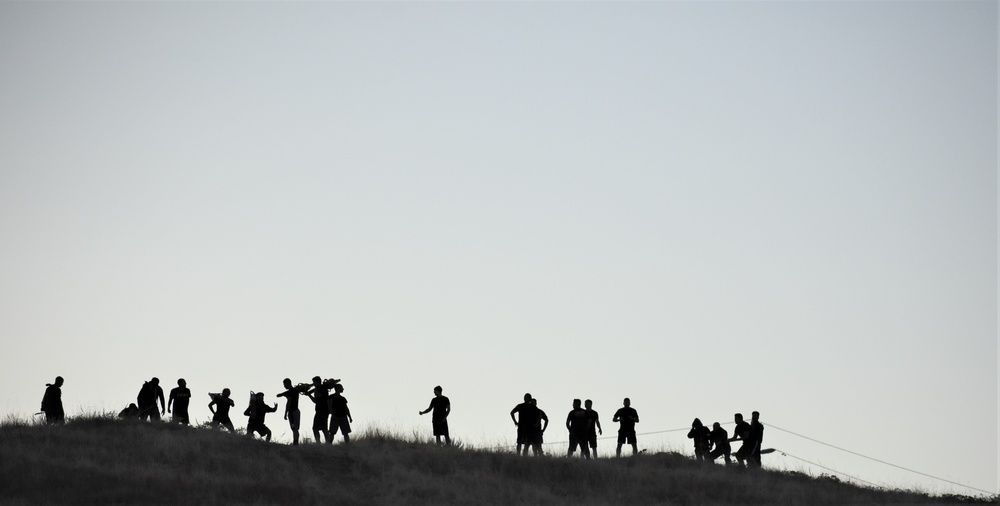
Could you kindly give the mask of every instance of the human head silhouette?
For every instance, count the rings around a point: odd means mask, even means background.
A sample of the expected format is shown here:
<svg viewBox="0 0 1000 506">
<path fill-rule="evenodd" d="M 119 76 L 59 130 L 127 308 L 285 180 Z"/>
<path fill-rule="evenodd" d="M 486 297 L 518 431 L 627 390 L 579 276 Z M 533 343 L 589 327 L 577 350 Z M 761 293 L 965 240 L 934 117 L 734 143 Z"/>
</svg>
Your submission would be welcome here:
<svg viewBox="0 0 1000 506">
<path fill-rule="evenodd" d="M 439 385 L 434 388 L 434 392 L 435 396 L 439 396 L 442 394 L 443 390 L 441 386 Z"/>
<path fill-rule="evenodd" d="M 61 387 L 64 381 L 63 377 L 59 376 L 58 375 L 55 379 L 54 386 L 59 387 Z"/>
<path fill-rule="evenodd" d="M 186 381 L 182 378 L 180 379 L 178 379 L 177 383 L 179 387 L 186 387 Z"/>
<path fill-rule="evenodd" d="M 153 377 L 150 381 L 150 383 L 154 385 L 158 385 L 159 381 L 160 380 L 156 377 Z"/>
<path fill-rule="evenodd" d="M 285 378 L 283 381 L 283 386 L 287 389 L 291 389 L 292 387 L 292 383 L 290 379 L 289 378 Z"/>
<path fill-rule="evenodd" d="M 757 422 L 759 419 L 759 412 L 757 411 L 753 411 L 752 414 L 752 420 L 753 422 Z"/>
<path fill-rule="evenodd" d="M 581 400 L 579 399 L 574 399 L 573 401 L 573 405 L 574 409 L 580 409 L 581 407 Z"/>
<path fill-rule="evenodd" d="M 587 399 L 584 404 L 586 408 L 587 409 L 591 409 L 593 404 L 592 400 L 588 399 Z"/>
<path fill-rule="evenodd" d="M 322 381 L 321 377 L 319 376 L 315 376 L 312 380 L 314 385 L 318 386 L 321 385 Z"/>
<path fill-rule="evenodd" d="M 333 385 L 335 393 L 341 393 L 345 390 L 344 389 L 343 385 L 340 383 L 336 383 Z"/>
<path fill-rule="evenodd" d="M 721 428 L 721 426 L 719 422 L 714 422 L 713 425 L 713 429 L 715 429 L 717 430 Z"/>
<path fill-rule="evenodd" d="M 229 397 L 231 393 L 229 388 L 224 388 L 222 392 L 222 396 L 226 398 L 228 398 Z"/>
<path fill-rule="evenodd" d="M 525 393 L 523 398 L 525 402 L 529 402 L 532 397 L 530 393 Z"/>
<path fill-rule="evenodd" d="M 630 398 L 624 398 L 623 403 L 624 407 L 630 407 Z"/>
<path fill-rule="evenodd" d="M 737 422 L 738 423 L 743 421 L 743 415 L 740 413 L 736 413 L 734 416 L 735 422 Z"/>
<path fill-rule="evenodd" d="M 703 425 L 699 418 L 695 418 L 692 423 L 692 426 L 697 428 L 698 427 L 702 427 Z"/>
</svg>

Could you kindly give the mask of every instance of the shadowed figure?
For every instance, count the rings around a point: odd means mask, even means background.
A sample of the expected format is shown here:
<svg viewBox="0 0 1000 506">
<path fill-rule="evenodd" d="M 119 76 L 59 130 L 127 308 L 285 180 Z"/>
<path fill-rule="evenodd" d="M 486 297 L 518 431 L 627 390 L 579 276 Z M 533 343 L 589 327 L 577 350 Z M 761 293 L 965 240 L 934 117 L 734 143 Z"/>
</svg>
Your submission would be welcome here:
<svg viewBox="0 0 1000 506">
<path fill-rule="evenodd" d="M 592 409 L 593 401 L 588 399 L 583 403 L 588 417 L 588 423 L 587 444 L 589 444 L 591 455 L 592 453 L 593 458 L 597 458 L 597 441 L 598 435 L 603 435 L 603 431 L 599 419 L 599 415 L 596 411 Z"/>
<path fill-rule="evenodd" d="M 741 413 L 735 413 L 734 418 L 736 425 L 733 432 L 733 437 L 728 440 L 731 442 L 738 441 L 742 442 L 741 446 L 733 455 L 740 466 L 745 466 L 753 447 L 749 443 L 750 437 L 750 425 L 745 422 Z"/>
<path fill-rule="evenodd" d="M 349 424 L 354 422 L 349 408 L 347 399 L 342 395 L 344 388 L 342 384 L 334 382 L 333 386 L 334 394 L 329 396 L 328 400 L 330 415 L 329 438 L 328 442 L 331 443 L 338 430 L 343 435 L 345 444 L 350 442 L 350 434 L 352 430 Z"/>
<path fill-rule="evenodd" d="M 137 405 L 140 411 L 139 416 L 141 420 L 161 421 L 161 414 L 166 414 L 166 405 L 163 391 L 159 384 L 159 378 L 153 377 L 152 379 L 144 383 L 137 396 Z M 157 408 L 157 400 L 158 400 L 161 407 Z"/>
<path fill-rule="evenodd" d="M 713 448 L 709 454 L 709 460 L 713 461 L 723 455 L 726 465 L 731 465 L 732 462 L 730 456 L 731 452 L 731 448 L 726 430 L 722 428 L 720 422 L 714 422 L 712 430 L 710 434 L 710 438 L 713 445 Z"/>
<path fill-rule="evenodd" d="M 437 444 L 441 444 L 441 437 L 444 437 L 446 445 L 451 445 L 448 422 L 447 419 L 451 410 L 450 401 L 447 397 L 442 395 L 443 390 L 441 386 L 436 386 L 433 391 L 435 397 L 431 400 L 427 409 L 419 412 L 420 416 L 432 411 L 432 428 Z"/>
<path fill-rule="evenodd" d="M 688 434 L 688 438 L 693 439 L 694 445 L 694 451 L 696 460 L 708 460 L 711 443 L 711 431 L 701 422 L 699 418 L 695 418 L 692 423 L 692 427 Z"/>
<path fill-rule="evenodd" d="M 333 443 L 328 427 L 329 421 L 329 391 L 333 384 L 340 380 L 328 380 L 328 382 L 324 382 L 319 375 L 313 378 L 313 386 L 305 394 L 315 403 L 315 412 L 312 429 L 316 443 L 321 443 L 320 433 L 322 433 L 325 438 L 327 444 Z"/>
<path fill-rule="evenodd" d="M 623 407 L 618 409 L 615 413 L 612 422 L 620 422 L 616 452 L 616 456 L 620 457 L 623 444 L 631 444 L 633 451 L 633 456 L 638 454 L 635 424 L 639 422 L 639 418 L 636 410 L 631 407 L 630 399 L 626 397 L 623 401 Z"/>
<path fill-rule="evenodd" d="M 516 450 L 516 454 L 520 455 L 523 447 L 530 444 L 529 438 L 533 425 L 534 421 L 525 418 L 525 413 L 527 410 L 529 418 L 534 411 L 530 402 L 532 398 L 530 393 L 525 393 L 523 397 L 524 401 L 513 408 L 509 414 L 517 429 Z M 519 415 L 515 418 L 515 414 Z"/>
<path fill-rule="evenodd" d="M 549 419 L 544 411 L 537 407 L 537 398 L 532 398 L 530 402 L 531 406 L 535 408 L 537 412 L 535 416 L 536 420 L 531 429 L 529 436 L 529 441 L 533 455 L 539 456 L 544 454 L 542 447 L 544 432 L 547 428 L 549 423 Z M 527 449 L 526 447 L 523 454 L 527 455 Z"/>
<path fill-rule="evenodd" d="M 751 420 L 750 427 L 748 432 L 749 436 L 747 444 L 751 447 L 747 463 L 749 467 L 761 468 L 761 449 L 764 427 L 759 421 L 759 412 L 753 410 Z"/>
<path fill-rule="evenodd" d="M 61 376 L 57 376 L 52 384 L 46 384 L 46 389 L 41 402 L 41 412 L 45 413 L 46 422 L 50 424 L 64 423 L 65 416 L 63 406 L 61 399 L 61 390 L 64 380 Z"/>
<path fill-rule="evenodd" d="M 209 409 L 213 414 L 213 418 L 211 424 L 213 428 L 217 428 L 220 424 L 235 434 L 235 428 L 229 416 L 229 409 L 235 405 L 234 401 L 230 397 L 230 389 L 226 388 L 220 393 L 209 393 L 212 400 L 208 405 Z"/>
<path fill-rule="evenodd" d="M 269 442 L 272 434 L 270 429 L 265 424 L 265 417 L 267 413 L 277 411 L 277 403 L 272 407 L 267 405 L 264 401 L 264 393 L 259 392 L 253 395 L 247 408 L 244 415 L 249 417 L 245 435 L 252 438 L 254 433 L 256 433 L 263 437 Z"/>
<path fill-rule="evenodd" d="M 587 438 L 590 420 L 586 410 L 582 408 L 580 399 L 573 399 L 573 409 L 567 414 L 566 426 L 569 432 L 569 445 L 567 457 L 571 457 L 576 450 L 579 445 L 583 458 L 590 459 L 590 452 L 587 442 Z"/>
<path fill-rule="evenodd" d="M 286 391 L 278 394 L 277 397 L 286 397 L 286 405 L 284 413 L 284 419 L 288 421 L 293 435 L 293 445 L 299 445 L 299 434 L 301 414 L 299 408 L 299 396 L 307 391 L 310 385 L 303 383 L 293 387 L 291 379 L 287 378 L 283 380 L 283 384 Z"/>
<path fill-rule="evenodd" d="M 167 408 L 167 412 L 172 414 L 172 421 L 187 425 L 191 424 L 190 423 L 188 411 L 191 395 L 190 391 L 186 386 L 186 381 L 183 379 L 178 379 L 178 387 L 172 389 L 169 394 Z"/>
<path fill-rule="evenodd" d="M 135 403 L 131 403 L 125 408 L 119 412 L 118 417 L 124 419 L 138 419 L 139 415 L 139 409 Z"/>
</svg>

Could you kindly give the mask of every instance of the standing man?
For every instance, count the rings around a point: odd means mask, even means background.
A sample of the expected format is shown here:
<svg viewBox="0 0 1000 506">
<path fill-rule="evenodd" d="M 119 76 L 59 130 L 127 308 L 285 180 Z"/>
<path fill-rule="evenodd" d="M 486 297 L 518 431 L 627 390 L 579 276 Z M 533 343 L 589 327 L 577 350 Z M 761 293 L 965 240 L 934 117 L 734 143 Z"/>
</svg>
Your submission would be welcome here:
<svg viewBox="0 0 1000 506">
<path fill-rule="evenodd" d="M 160 387 L 158 378 L 154 377 L 149 381 L 144 383 L 137 396 L 137 404 L 140 411 L 139 418 L 144 421 L 148 420 L 157 421 L 161 420 L 161 414 L 166 414 L 166 405 L 162 388 Z M 157 409 L 156 400 L 158 400 L 161 408 Z"/>
<path fill-rule="evenodd" d="M 638 454 L 635 424 L 639 422 L 639 418 L 636 410 L 630 407 L 630 398 L 625 398 L 623 402 L 623 407 L 617 410 L 613 418 L 613 422 L 619 422 L 620 426 L 616 452 L 616 456 L 621 457 L 622 444 L 631 444 L 633 451 L 633 456 Z"/>
<path fill-rule="evenodd" d="M 543 448 L 542 450 L 544 432 L 549 424 L 549 420 L 545 412 L 537 407 L 537 398 L 532 398 L 530 402 L 532 406 L 536 409 L 536 416 L 537 420 L 532 428 L 529 439 L 533 455 L 538 456 L 543 455 Z M 527 448 L 523 451 L 527 454 Z"/>
<path fill-rule="evenodd" d="M 531 411 L 532 407 L 530 402 L 532 398 L 530 393 L 525 393 L 523 397 L 524 401 L 513 408 L 510 413 L 511 418 L 517 428 L 516 454 L 521 455 L 522 445 L 530 445 L 529 438 L 533 425 L 527 419 L 525 415 L 526 411 Z M 515 419 L 515 414 L 519 415 Z"/>
<path fill-rule="evenodd" d="M 759 421 L 759 412 L 753 410 L 749 433 L 749 443 L 751 447 L 748 463 L 749 466 L 758 468 L 762 466 L 761 459 L 761 449 L 764 427 Z"/>
<path fill-rule="evenodd" d="M 276 395 L 286 398 L 286 407 L 284 413 L 284 419 L 288 421 L 293 435 L 293 445 L 299 445 L 300 412 L 298 404 L 300 394 L 304 393 L 308 388 L 308 384 L 303 384 L 293 387 L 290 379 L 288 377 L 282 381 L 286 391 Z"/>
<path fill-rule="evenodd" d="M 732 442 L 737 441 L 742 441 L 742 446 L 733 454 L 740 466 L 746 466 L 746 461 L 750 456 L 752 448 L 750 444 L 750 425 L 745 422 L 741 413 L 735 413 L 734 418 L 736 425 L 733 432 L 733 437 L 728 441 Z"/>
<path fill-rule="evenodd" d="M 569 412 L 566 422 L 566 426 L 569 432 L 569 445 L 567 457 L 571 457 L 579 444 L 582 456 L 586 459 L 590 459 L 590 454 L 587 439 L 589 423 L 589 418 L 586 410 L 582 408 L 580 399 L 573 399 L 573 409 Z"/>
<path fill-rule="evenodd" d="M 333 386 L 335 393 L 328 398 L 330 415 L 329 440 L 327 442 L 332 444 L 332 439 L 337 433 L 339 429 L 343 436 L 345 444 L 349 443 L 351 430 L 350 424 L 353 420 L 346 398 L 342 396 L 344 389 L 343 385 L 337 382 Z"/>
<path fill-rule="evenodd" d="M 328 428 L 329 406 L 328 402 L 329 390 L 324 384 L 319 376 L 313 377 L 313 388 L 306 393 L 315 405 L 315 414 L 312 428 L 313 430 L 314 438 L 317 443 L 321 443 L 320 432 L 324 435 L 327 443 L 333 443 Z"/>
<path fill-rule="evenodd" d="M 418 412 L 421 416 L 433 410 L 432 417 L 432 423 L 433 433 L 436 439 L 437 444 L 441 444 L 441 437 L 445 437 L 445 445 L 450 446 L 450 441 L 449 428 L 447 418 L 450 413 L 450 401 L 447 397 L 442 395 L 443 390 L 441 386 L 436 386 L 433 391 L 435 396 L 430 402 L 429 406 L 426 410 Z"/>
<path fill-rule="evenodd" d="M 190 391 L 186 386 L 186 381 L 182 378 L 177 381 L 178 387 L 174 388 L 170 391 L 167 408 L 167 412 L 172 414 L 172 421 L 186 425 L 190 425 L 188 410 L 191 395 Z"/>
<path fill-rule="evenodd" d="M 209 394 L 212 399 L 208 406 L 213 415 L 212 424 L 213 428 L 217 427 L 221 424 L 231 432 L 235 434 L 235 428 L 229 416 L 229 409 L 235 405 L 234 401 L 230 397 L 231 393 L 229 388 L 224 388 L 221 394 L 217 393 L 211 393 Z"/>
<path fill-rule="evenodd" d="M 701 422 L 699 418 L 695 418 L 692 423 L 692 427 L 688 434 L 688 438 L 694 440 L 694 451 L 696 460 L 708 460 L 708 456 L 711 445 L 711 431 Z"/>
<path fill-rule="evenodd" d="M 52 424 L 63 423 L 65 418 L 64 411 L 61 399 L 61 390 L 64 380 L 61 376 L 56 376 L 54 383 L 46 384 L 46 389 L 41 402 L 41 412 L 45 413 L 47 423 Z"/>
<path fill-rule="evenodd" d="M 603 434 L 599 419 L 599 415 L 596 411 L 592 409 L 593 403 L 589 398 L 584 404 L 588 417 L 588 428 L 587 443 L 589 444 L 593 458 L 597 459 L 597 436 Z"/>
</svg>

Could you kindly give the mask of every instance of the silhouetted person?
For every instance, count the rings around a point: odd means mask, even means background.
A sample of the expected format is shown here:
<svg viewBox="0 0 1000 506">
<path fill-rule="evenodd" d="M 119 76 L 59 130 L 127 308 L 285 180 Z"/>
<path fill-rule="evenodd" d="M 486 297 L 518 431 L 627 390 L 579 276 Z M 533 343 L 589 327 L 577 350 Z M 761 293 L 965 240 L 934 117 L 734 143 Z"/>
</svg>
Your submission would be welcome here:
<svg viewBox="0 0 1000 506">
<path fill-rule="evenodd" d="M 445 444 L 450 446 L 450 439 L 449 428 L 447 419 L 450 413 L 450 401 L 447 397 L 442 395 L 443 390 L 441 386 L 436 386 L 433 391 L 435 396 L 430 402 L 429 407 L 425 410 L 419 412 L 420 416 L 432 411 L 432 423 L 433 433 L 439 445 L 441 442 L 441 437 L 445 437 Z"/>
<path fill-rule="evenodd" d="M 225 427 L 231 432 L 235 433 L 235 428 L 229 416 L 229 409 L 234 406 L 234 402 L 230 397 L 230 389 L 224 388 L 221 394 L 217 393 L 209 393 L 212 400 L 208 405 L 209 409 L 213 414 L 213 418 L 211 424 L 214 429 L 220 425 Z"/>
<path fill-rule="evenodd" d="M 748 465 L 752 467 L 761 467 L 761 449 L 764 427 L 759 421 L 759 412 L 753 411 L 750 425 L 748 445 L 750 443 L 751 448 L 748 460 Z"/>
<path fill-rule="evenodd" d="M 524 401 L 513 408 L 510 413 L 511 418 L 517 428 L 516 454 L 521 454 L 522 446 L 530 444 L 528 440 L 533 426 L 528 423 L 521 422 L 529 422 L 529 420 L 524 420 L 524 410 L 532 411 L 532 408 L 530 403 L 531 397 L 530 393 L 526 393 L 523 397 Z M 519 415 L 515 419 L 515 414 Z"/>
<path fill-rule="evenodd" d="M 252 438 L 254 433 L 256 433 L 263 437 L 269 442 L 272 434 L 270 429 L 265 424 L 265 418 L 267 413 L 277 411 L 277 403 L 272 407 L 267 405 L 264 401 L 264 394 L 259 392 L 253 395 L 245 414 L 249 417 L 245 435 Z"/>
<path fill-rule="evenodd" d="M 637 441 L 635 428 L 635 424 L 639 422 L 639 418 L 635 409 L 631 407 L 629 398 L 623 399 L 623 407 L 618 409 L 614 415 L 613 422 L 619 422 L 620 424 L 617 443 L 616 456 L 620 457 L 623 444 L 631 444 L 634 456 L 638 453 L 637 446 Z"/>
<path fill-rule="evenodd" d="M 549 420 L 545 412 L 537 407 L 537 399 L 532 398 L 530 404 L 537 409 L 535 416 L 536 420 L 529 434 L 529 440 L 533 455 L 539 456 L 544 454 L 542 447 L 544 432 L 549 424 Z M 527 448 L 523 451 L 527 454 Z"/>
<path fill-rule="evenodd" d="M 118 417 L 125 419 L 137 419 L 139 416 L 139 409 L 135 403 L 131 403 L 119 413 Z"/>
<path fill-rule="evenodd" d="M 752 448 L 748 443 L 750 437 L 749 433 L 750 429 L 750 425 L 745 422 L 741 413 L 735 413 L 734 418 L 736 425 L 733 432 L 733 437 L 728 441 L 732 442 L 737 441 L 742 441 L 741 447 L 733 454 L 740 466 L 746 466 L 746 461 L 750 455 Z"/>
<path fill-rule="evenodd" d="M 140 412 L 140 419 L 144 421 L 148 420 L 157 421 L 161 420 L 161 414 L 165 414 L 166 410 L 166 405 L 162 388 L 159 385 L 159 378 L 153 377 L 152 379 L 144 383 L 137 396 L 137 402 Z M 158 410 L 156 403 L 158 399 L 160 406 Z"/>
<path fill-rule="evenodd" d="M 188 411 L 189 403 L 191 396 L 190 390 L 186 386 L 186 381 L 180 378 L 177 383 L 179 387 L 173 388 L 170 392 L 167 407 L 167 412 L 172 413 L 172 420 L 186 425 L 190 424 Z"/>
<path fill-rule="evenodd" d="M 45 413 L 47 423 L 52 424 L 63 423 L 65 418 L 63 406 L 61 399 L 61 390 L 64 380 L 61 376 L 56 376 L 54 383 L 46 384 L 46 389 L 41 402 L 41 412 Z"/>
<path fill-rule="evenodd" d="M 329 389 L 323 383 L 321 377 L 317 376 L 313 378 L 313 387 L 306 393 L 315 405 L 315 412 L 312 429 L 316 443 L 321 443 L 320 434 L 322 433 L 325 437 L 326 443 L 333 443 L 328 429 L 329 407 L 328 401 L 329 393 Z"/>
<path fill-rule="evenodd" d="M 592 400 L 587 399 L 584 404 L 588 417 L 588 427 L 587 442 L 589 445 L 591 453 L 594 458 L 597 458 L 597 438 L 599 434 L 602 435 L 603 431 L 599 419 L 599 415 L 596 411 L 592 409 L 593 404 Z"/>
<path fill-rule="evenodd" d="M 283 382 L 286 391 L 276 395 L 286 398 L 286 405 L 284 413 L 284 419 L 288 421 L 293 435 L 293 445 L 299 444 L 299 434 L 301 414 L 298 405 L 300 395 L 306 392 L 309 386 L 308 384 L 303 384 L 293 387 L 290 379 L 286 378 Z"/>
<path fill-rule="evenodd" d="M 710 438 L 713 445 L 713 448 L 709 454 L 709 459 L 713 461 L 723 455 L 725 462 L 728 466 L 732 463 L 730 458 L 731 450 L 727 431 L 721 427 L 720 422 L 714 422 L 712 430 L 710 434 Z"/>
<path fill-rule="evenodd" d="M 351 429 L 350 424 L 353 420 L 348 404 L 347 399 L 342 395 L 344 388 L 340 383 L 333 384 L 334 394 L 328 397 L 330 416 L 329 438 L 328 442 L 331 443 L 333 438 L 339 430 L 343 436 L 345 444 L 350 442 L 350 437 Z"/>
<path fill-rule="evenodd" d="M 569 432 L 569 446 L 567 456 L 572 456 L 579 444 L 582 456 L 586 459 L 590 458 L 589 448 L 587 442 L 587 438 L 589 426 L 589 417 L 586 410 L 582 408 L 580 399 L 574 399 L 573 404 L 573 408 L 568 414 L 566 422 L 566 426 Z"/>
<path fill-rule="evenodd" d="M 695 418 L 692 423 L 692 427 L 688 434 L 688 438 L 693 439 L 694 445 L 694 451 L 696 460 L 708 460 L 708 456 L 710 451 L 711 441 L 711 431 L 703 425 L 699 418 Z"/>
</svg>

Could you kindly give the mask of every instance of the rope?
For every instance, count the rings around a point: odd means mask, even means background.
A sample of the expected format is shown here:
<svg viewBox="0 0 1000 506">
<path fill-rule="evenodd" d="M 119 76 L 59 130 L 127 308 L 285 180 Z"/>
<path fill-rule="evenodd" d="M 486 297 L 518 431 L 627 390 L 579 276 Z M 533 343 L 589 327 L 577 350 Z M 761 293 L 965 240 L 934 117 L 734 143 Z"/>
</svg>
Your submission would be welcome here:
<svg viewBox="0 0 1000 506">
<path fill-rule="evenodd" d="M 839 471 L 835 470 L 790 454 L 780 449 L 775 450 L 784 456 L 788 456 L 809 464 L 826 470 L 849 478 L 869 485 L 876 488 L 882 489 L 885 488 L 876 484 Z"/>
<path fill-rule="evenodd" d="M 988 491 L 949 480 L 911 469 L 878 459 L 853 451 L 793 432 L 774 425 L 769 423 L 768 426 L 804 439 L 820 444 L 873 461 L 926 477 L 980 492 L 993 495 L 993 492 Z"/>
</svg>

